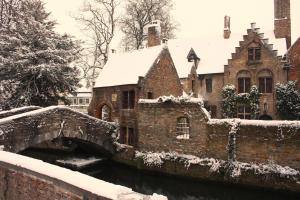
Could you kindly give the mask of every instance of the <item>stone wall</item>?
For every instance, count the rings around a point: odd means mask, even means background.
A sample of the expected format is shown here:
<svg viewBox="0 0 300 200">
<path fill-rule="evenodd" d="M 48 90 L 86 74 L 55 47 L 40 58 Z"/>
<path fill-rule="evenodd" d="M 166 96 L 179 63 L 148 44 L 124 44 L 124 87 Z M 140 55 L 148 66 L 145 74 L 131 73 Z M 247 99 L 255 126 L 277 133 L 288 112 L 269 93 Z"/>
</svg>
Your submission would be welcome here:
<svg viewBox="0 0 300 200">
<path fill-rule="evenodd" d="M 249 120 L 251 121 L 243 120 L 237 120 L 236 122 L 240 124 L 235 136 L 235 152 L 237 161 L 251 163 L 266 163 L 273 162 L 282 166 L 288 166 L 298 170 L 300 169 L 300 127 L 298 122 L 294 122 L 287 123 L 283 121 L 263 121 Z M 208 147 L 209 156 L 214 158 L 226 160 L 228 156 L 227 149 L 229 141 L 228 137 L 228 133 L 233 123 L 229 120 L 210 120 L 208 127 L 209 136 Z"/>
<path fill-rule="evenodd" d="M 204 114 L 200 105 L 196 103 L 184 103 L 182 104 L 178 103 L 166 102 L 164 103 L 139 103 L 139 109 L 138 128 L 139 132 L 138 143 L 138 149 L 146 151 L 175 151 L 180 153 L 191 154 L 202 156 L 206 155 L 207 130 L 206 126 L 207 116 Z M 189 139 L 176 139 L 180 135 L 177 131 L 177 120 L 181 117 L 186 117 L 189 119 L 190 131 Z"/>
<path fill-rule="evenodd" d="M 101 200 L 123 199 L 142 200 L 165 200 L 168 199 L 160 195 L 143 195 L 132 191 L 132 189 L 102 181 L 86 175 L 53 165 L 34 159 L 6 152 L 0 152 L 1 155 L 0 160 L 0 200 L 45 200 L 49 199 L 62 200 L 82 200 L 86 199 Z"/>
<path fill-rule="evenodd" d="M 156 103 L 145 103 L 141 102 L 139 105 L 139 127 L 138 150 L 142 151 L 163 152 L 161 151 L 169 152 L 173 151 L 184 154 L 189 154 L 201 157 L 205 157 L 218 159 L 226 161 L 231 156 L 229 151 L 231 147 L 236 161 L 248 163 L 268 163 L 273 162 L 282 166 L 289 166 L 298 170 L 300 169 L 300 122 L 272 121 L 246 120 L 224 120 L 212 119 L 208 120 L 200 105 L 196 103 L 174 103 L 170 102 Z M 178 134 L 176 131 L 178 117 L 188 116 L 190 126 L 190 139 L 177 139 Z M 229 136 L 233 123 L 238 123 L 238 129 L 231 138 Z"/>
<path fill-rule="evenodd" d="M 68 108 L 53 106 L 9 117 L 0 120 L 0 145 L 4 150 L 12 152 L 19 152 L 27 148 L 46 141 L 51 141 L 56 138 L 63 137 L 84 141 L 95 145 L 99 147 L 99 149 L 103 148 L 112 154 L 114 151 L 114 146 L 113 144 L 114 140 L 112 136 L 116 129 L 114 124 L 105 122 L 84 114 L 72 110 Z"/>
</svg>

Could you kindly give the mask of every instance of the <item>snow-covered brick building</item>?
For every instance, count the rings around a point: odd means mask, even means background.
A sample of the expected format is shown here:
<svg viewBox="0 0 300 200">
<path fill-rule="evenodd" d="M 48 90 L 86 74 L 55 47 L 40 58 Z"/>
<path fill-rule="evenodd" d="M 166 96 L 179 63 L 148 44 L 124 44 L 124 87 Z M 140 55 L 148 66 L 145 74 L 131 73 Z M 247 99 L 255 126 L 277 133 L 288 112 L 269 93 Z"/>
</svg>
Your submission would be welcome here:
<svg viewBox="0 0 300 200">
<path fill-rule="evenodd" d="M 222 118 L 222 88 L 227 85 L 232 85 L 236 88 L 238 93 L 248 93 L 252 85 L 256 85 L 261 95 L 259 102 L 259 112 L 256 117 L 262 119 L 277 119 L 275 105 L 275 83 L 285 83 L 288 79 L 288 68 L 284 59 L 289 43 L 290 36 L 282 33 L 289 33 L 290 25 L 290 20 L 281 20 L 280 24 L 276 23 L 279 11 L 285 18 L 290 19 L 289 6 L 282 1 L 275 4 L 274 30 L 262 30 L 253 23 L 246 29 L 231 31 L 232 26 L 244 28 L 244 24 L 230 23 L 230 16 L 224 16 L 224 30 L 220 34 L 202 35 L 195 39 L 181 40 L 177 39 L 161 42 L 159 27 L 159 22 L 148 25 L 148 48 L 137 50 L 130 52 L 112 54 L 96 82 L 93 92 L 93 97 L 89 109 L 89 114 L 104 120 L 119 122 L 121 135 L 120 142 L 135 145 L 138 139 L 138 119 L 139 115 L 138 104 L 139 99 L 155 99 L 161 96 L 173 96 L 177 97 L 186 94 L 202 99 L 212 118 Z M 246 119 L 252 117 L 247 104 L 239 104 L 234 117 Z M 265 24 L 261 24 L 262 29 Z"/>
</svg>

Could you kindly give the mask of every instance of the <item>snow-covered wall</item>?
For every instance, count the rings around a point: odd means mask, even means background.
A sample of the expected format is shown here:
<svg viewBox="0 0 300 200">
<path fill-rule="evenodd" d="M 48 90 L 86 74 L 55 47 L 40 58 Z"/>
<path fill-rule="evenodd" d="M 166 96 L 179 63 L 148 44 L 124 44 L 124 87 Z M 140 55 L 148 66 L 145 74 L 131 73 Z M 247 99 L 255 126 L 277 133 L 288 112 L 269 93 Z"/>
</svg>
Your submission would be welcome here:
<svg viewBox="0 0 300 200">
<path fill-rule="evenodd" d="M 0 120 L 0 147 L 2 144 L 4 150 L 12 152 L 19 152 L 31 146 L 60 137 L 74 138 L 95 144 L 100 147 L 111 153 L 115 152 L 114 151 L 115 131 L 117 128 L 115 124 L 106 122 L 70 109 L 66 107 L 54 106 L 24 113 L 1 119 Z"/>
<path fill-rule="evenodd" d="M 144 195 L 137 193 L 126 187 L 109 183 L 103 181 L 80 173 L 46 163 L 42 161 L 15 154 L 7 152 L 0 151 L 0 199 L 11 200 L 15 200 L 19 199 L 26 200 L 50 199 L 63 200 L 67 199 L 71 200 L 88 199 L 111 200 L 123 200 L 127 199 L 134 200 L 167 200 L 167 198 L 163 196 L 155 194 L 151 195 Z"/>
<path fill-rule="evenodd" d="M 155 100 L 139 100 L 139 109 L 138 130 L 139 134 L 138 141 L 140 151 L 149 151 L 162 152 L 175 151 L 182 154 L 188 154 L 197 156 L 201 158 L 205 157 L 234 162 L 255 163 L 265 164 L 271 162 L 275 163 L 282 166 L 287 166 L 299 170 L 300 168 L 300 121 L 271 121 L 251 120 L 229 119 L 210 119 L 205 112 L 200 103 L 193 100 L 188 100 L 162 97 Z M 185 127 L 189 134 L 181 134 L 183 124 L 178 121 L 182 117 L 187 118 Z"/>
<path fill-rule="evenodd" d="M 208 123 L 209 140 L 207 146 L 209 156 L 219 159 L 227 159 L 229 155 L 229 146 L 232 146 L 235 160 L 242 162 L 253 163 L 267 163 L 271 161 L 283 166 L 288 166 L 300 170 L 300 121 L 268 121 L 256 120 L 224 119 L 220 120 L 216 119 L 211 119 Z M 236 127 L 234 133 L 231 132 L 232 127 Z"/>
<path fill-rule="evenodd" d="M 1 111 L 0 114 L 0 119 L 8 117 L 19 114 L 35 110 L 39 109 L 42 107 L 34 106 L 27 106 L 25 107 L 17 108 L 5 111 Z"/>
</svg>

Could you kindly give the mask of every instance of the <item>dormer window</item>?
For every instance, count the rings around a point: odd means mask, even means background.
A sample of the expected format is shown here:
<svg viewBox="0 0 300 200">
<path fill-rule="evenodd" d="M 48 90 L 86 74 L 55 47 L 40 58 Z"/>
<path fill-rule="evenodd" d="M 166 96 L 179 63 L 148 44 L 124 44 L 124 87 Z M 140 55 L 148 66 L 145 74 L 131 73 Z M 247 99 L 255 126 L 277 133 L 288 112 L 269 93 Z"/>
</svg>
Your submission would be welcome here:
<svg viewBox="0 0 300 200">
<path fill-rule="evenodd" d="M 250 47 L 252 48 L 248 48 L 248 59 L 249 63 L 257 62 L 261 60 L 261 48 L 259 47 Z"/>
</svg>

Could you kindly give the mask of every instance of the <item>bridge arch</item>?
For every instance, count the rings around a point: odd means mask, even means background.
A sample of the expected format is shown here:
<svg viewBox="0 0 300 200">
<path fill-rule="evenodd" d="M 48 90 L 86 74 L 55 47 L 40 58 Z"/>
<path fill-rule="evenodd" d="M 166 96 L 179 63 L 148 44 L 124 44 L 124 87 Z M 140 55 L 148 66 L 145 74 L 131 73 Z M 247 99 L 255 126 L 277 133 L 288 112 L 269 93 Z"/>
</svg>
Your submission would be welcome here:
<svg viewBox="0 0 300 200">
<path fill-rule="evenodd" d="M 47 141 L 62 137 L 80 140 L 97 145 L 104 149 L 112 154 L 115 152 L 116 131 L 117 129 L 116 124 L 103 121 L 76 111 L 70 109 L 66 107 L 53 106 L 9 117 L 0 120 L 0 145 L 4 150 L 17 153 L 30 147 L 41 143 Z"/>
</svg>

